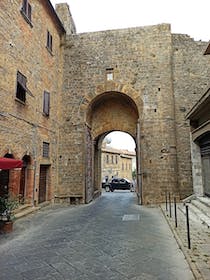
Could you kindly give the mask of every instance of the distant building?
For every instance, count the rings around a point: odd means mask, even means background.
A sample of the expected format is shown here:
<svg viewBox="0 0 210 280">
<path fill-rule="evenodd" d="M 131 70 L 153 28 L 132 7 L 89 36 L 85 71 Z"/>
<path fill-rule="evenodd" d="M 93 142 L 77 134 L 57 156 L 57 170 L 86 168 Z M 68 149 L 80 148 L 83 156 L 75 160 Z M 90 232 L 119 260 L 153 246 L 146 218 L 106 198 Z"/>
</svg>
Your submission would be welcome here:
<svg viewBox="0 0 210 280">
<path fill-rule="evenodd" d="M 135 152 L 132 152 L 127 150 L 123 150 L 115 149 L 111 147 L 106 146 L 102 148 L 102 164 L 101 162 L 102 170 L 102 180 L 105 181 L 107 177 L 109 181 L 112 177 L 119 177 L 126 178 L 130 180 L 132 180 L 132 172 L 135 168 L 136 156 Z"/>
</svg>

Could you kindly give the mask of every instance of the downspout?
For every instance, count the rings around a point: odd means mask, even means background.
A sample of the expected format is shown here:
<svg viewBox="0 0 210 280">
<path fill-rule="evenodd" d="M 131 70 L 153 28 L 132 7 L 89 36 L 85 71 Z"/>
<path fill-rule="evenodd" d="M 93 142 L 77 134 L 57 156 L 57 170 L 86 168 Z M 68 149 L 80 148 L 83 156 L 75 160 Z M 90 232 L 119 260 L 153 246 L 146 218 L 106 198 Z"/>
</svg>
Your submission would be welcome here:
<svg viewBox="0 0 210 280">
<path fill-rule="evenodd" d="M 137 193 L 138 199 L 138 203 L 139 205 L 142 204 L 142 179 L 141 175 L 142 177 L 141 168 L 141 159 L 140 142 L 140 122 L 138 119 L 137 126 L 137 175 L 138 191 L 138 195 Z"/>
<path fill-rule="evenodd" d="M 35 136 L 33 138 L 34 142 L 33 140 L 34 154 L 34 183 L 33 187 L 32 200 L 32 204 L 34 208 L 36 205 L 35 197 L 36 189 L 36 178 L 37 162 L 37 145 L 36 147 L 37 143 L 37 126 L 35 125 L 33 125 L 33 133 L 34 131 L 33 135 Z"/>
</svg>

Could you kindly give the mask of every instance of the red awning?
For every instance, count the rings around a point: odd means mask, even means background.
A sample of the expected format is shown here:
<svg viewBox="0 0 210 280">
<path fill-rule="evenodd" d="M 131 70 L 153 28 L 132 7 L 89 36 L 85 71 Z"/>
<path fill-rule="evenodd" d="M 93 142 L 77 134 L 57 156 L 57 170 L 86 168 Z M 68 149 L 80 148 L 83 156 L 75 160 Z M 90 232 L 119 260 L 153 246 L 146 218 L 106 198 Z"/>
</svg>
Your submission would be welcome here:
<svg viewBox="0 0 210 280">
<path fill-rule="evenodd" d="M 0 158 L 0 169 L 4 169 L 4 170 L 8 169 L 17 168 L 22 168 L 22 162 L 23 164 L 22 160 L 18 160 L 10 158 Z"/>
</svg>

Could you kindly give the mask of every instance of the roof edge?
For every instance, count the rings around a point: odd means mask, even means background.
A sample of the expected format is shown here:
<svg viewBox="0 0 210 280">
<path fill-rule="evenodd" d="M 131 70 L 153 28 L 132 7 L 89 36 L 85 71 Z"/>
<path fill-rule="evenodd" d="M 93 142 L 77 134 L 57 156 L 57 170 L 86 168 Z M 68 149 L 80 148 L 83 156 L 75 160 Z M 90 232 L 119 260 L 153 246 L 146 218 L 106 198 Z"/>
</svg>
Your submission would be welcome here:
<svg viewBox="0 0 210 280">
<path fill-rule="evenodd" d="M 51 12 L 55 19 L 57 24 L 57 26 L 61 34 L 65 34 L 66 32 L 66 31 L 62 23 L 55 10 L 50 0 L 44 0 L 44 1 L 46 4 L 50 12 Z"/>
<path fill-rule="evenodd" d="M 185 119 L 191 119 L 189 118 L 193 117 L 194 113 L 195 115 L 196 113 L 200 107 L 201 107 L 203 102 L 209 98 L 210 94 L 210 87 L 196 103 L 191 109 L 185 117 Z"/>
</svg>

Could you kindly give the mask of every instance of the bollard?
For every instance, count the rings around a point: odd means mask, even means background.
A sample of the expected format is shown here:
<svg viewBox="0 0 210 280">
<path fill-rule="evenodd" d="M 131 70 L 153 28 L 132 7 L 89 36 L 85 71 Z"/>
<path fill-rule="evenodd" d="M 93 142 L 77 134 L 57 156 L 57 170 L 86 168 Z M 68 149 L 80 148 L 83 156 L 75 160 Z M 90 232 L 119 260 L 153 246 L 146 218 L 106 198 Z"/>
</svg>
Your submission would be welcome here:
<svg viewBox="0 0 210 280">
<path fill-rule="evenodd" d="M 166 208 L 166 211 L 168 211 L 167 198 L 167 190 L 165 193 L 165 200 L 166 206 L 165 204 Z"/>
<path fill-rule="evenodd" d="M 186 205 L 186 217 L 187 231 L 188 246 L 188 249 L 191 249 L 191 245 L 190 234 L 189 219 L 189 214 L 188 205 Z"/>
<path fill-rule="evenodd" d="M 170 219 L 172 217 L 171 208 L 171 200 L 170 191 L 169 194 L 169 213 Z"/>
<path fill-rule="evenodd" d="M 177 208 L 176 201 L 176 197 L 174 197 L 174 208 L 175 222 L 175 226 L 177 229 Z"/>
</svg>

